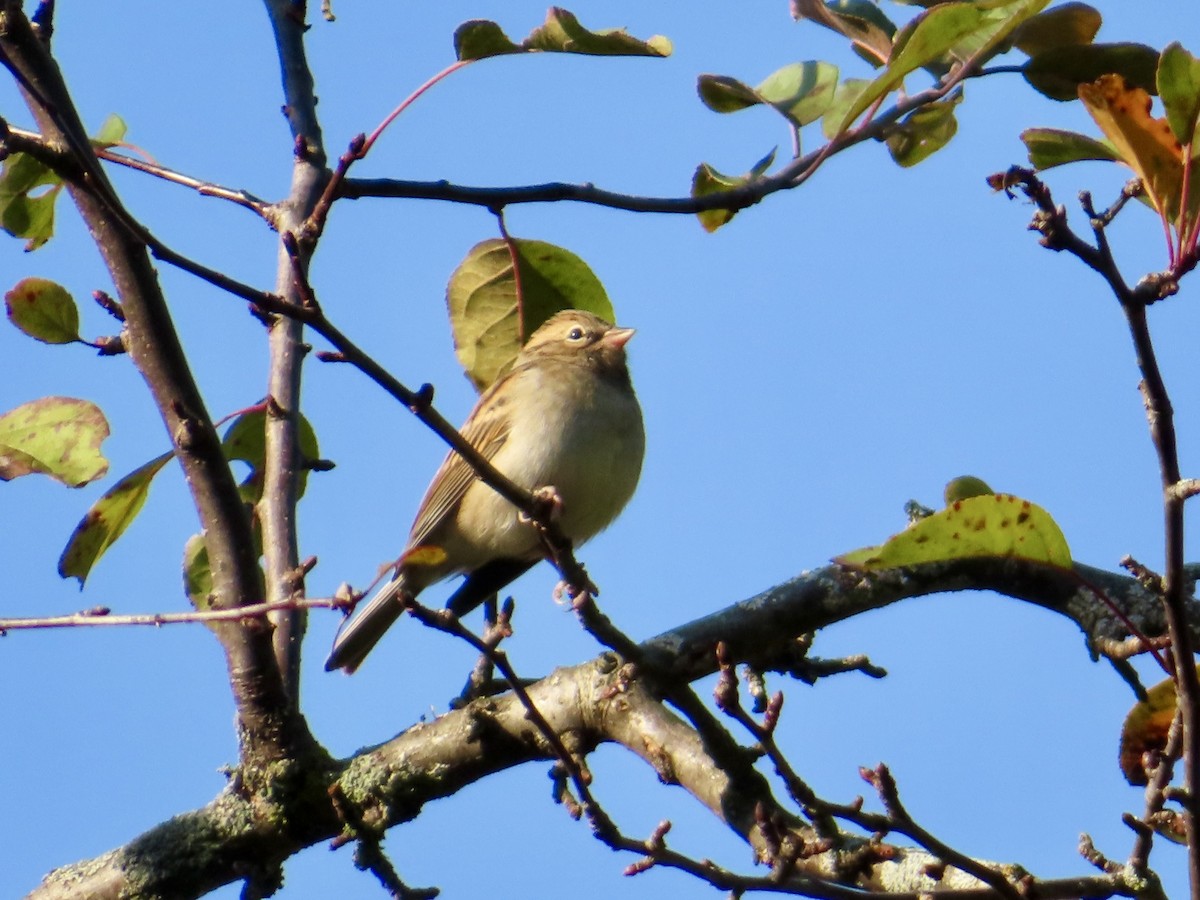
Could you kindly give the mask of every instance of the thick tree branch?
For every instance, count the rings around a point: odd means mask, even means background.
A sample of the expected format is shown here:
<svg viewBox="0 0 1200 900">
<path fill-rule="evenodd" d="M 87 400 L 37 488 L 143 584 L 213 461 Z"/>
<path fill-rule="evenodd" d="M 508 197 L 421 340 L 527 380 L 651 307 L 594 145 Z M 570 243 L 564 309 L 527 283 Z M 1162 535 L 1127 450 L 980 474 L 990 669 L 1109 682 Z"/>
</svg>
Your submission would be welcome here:
<svg viewBox="0 0 1200 900">
<path fill-rule="evenodd" d="M 397 738 L 341 764 L 301 760 L 275 773 L 284 783 L 268 785 L 269 804 L 236 783 L 205 808 L 178 817 L 104 857 L 54 872 L 31 897 L 114 897 L 136 880 L 151 894 L 154 886 L 196 884 L 196 889 L 179 896 L 196 896 L 208 887 L 245 877 L 246 866 L 282 859 L 315 842 L 335 837 L 343 829 L 325 790 L 335 782 L 361 824 L 375 833 L 418 816 L 424 803 L 455 794 L 462 787 L 505 768 L 557 758 L 515 696 L 485 698 L 410 729 Z M 867 578 L 832 566 L 803 575 L 733 606 L 640 644 L 642 658 L 653 658 L 656 673 L 687 682 L 717 670 L 716 643 L 726 642 L 729 660 L 744 660 L 765 671 L 784 656 L 800 636 L 905 598 L 950 590 L 996 590 L 1057 612 L 1077 622 L 1091 640 L 1124 634 L 1119 620 L 1070 573 L 1012 560 L 979 559 L 932 565 Z M 725 772 L 694 728 L 667 710 L 650 687 L 606 655 L 586 664 L 558 671 L 527 689 L 529 698 L 556 734 L 570 734 L 581 753 L 606 740 L 621 744 L 650 764 L 665 782 L 680 785 L 759 852 L 770 849 L 755 807 L 764 798 Z M 936 861 L 922 853 L 903 852 L 889 862 L 876 861 L 858 886 L 894 892 L 973 887 L 979 897 L 978 883 L 953 868 L 932 882 L 926 868 Z M 1099 586 L 1145 634 L 1159 634 L 1165 627 L 1161 604 L 1131 577 L 1080 567 L 1085 580 Z M 1098 878 L 1036 883 L 1039 897 L 1105 896 L 1130 893 L 1118 873 Z M 824 853 L 797 862 L 797 876 L 806 879 L 844 877 L 835 857 Z M 1200 627 L 1200 607 L 1188 601 L 1193 631 Z"/>
</svg>

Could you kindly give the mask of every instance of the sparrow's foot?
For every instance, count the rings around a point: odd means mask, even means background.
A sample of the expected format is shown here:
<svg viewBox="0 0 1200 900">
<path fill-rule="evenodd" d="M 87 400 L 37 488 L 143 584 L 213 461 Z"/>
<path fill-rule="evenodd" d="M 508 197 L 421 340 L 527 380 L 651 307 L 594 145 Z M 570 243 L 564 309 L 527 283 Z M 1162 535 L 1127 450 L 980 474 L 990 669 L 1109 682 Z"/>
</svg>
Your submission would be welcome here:
<svg viewBox="0 0 1200 900">
<path fill-rule="evenodd" d="M 525 522 L 536 521 L 545 524 L 555 521 L 560 518 L 563 508 L 563 502 L 555 487 L 551 485 L 545 485 L 534 489 L 531 493 L 533 498 L 533 508 L 530 515 L 524 512 L 520 513 L 520 519 Z"/>
</svg>

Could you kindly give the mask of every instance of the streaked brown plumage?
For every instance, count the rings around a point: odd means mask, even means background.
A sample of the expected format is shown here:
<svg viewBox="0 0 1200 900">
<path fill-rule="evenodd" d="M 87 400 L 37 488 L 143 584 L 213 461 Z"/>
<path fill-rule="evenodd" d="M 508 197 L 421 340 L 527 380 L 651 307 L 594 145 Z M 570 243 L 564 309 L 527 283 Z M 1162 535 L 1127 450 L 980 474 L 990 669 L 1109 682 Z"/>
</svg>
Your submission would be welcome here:
<svg viewBox="0 0 1200 900">
<path fill-rule="evenodd" d="M 634 331 L 615 327 L 589 313 L 568 309 L 551 317 L 530 337 L 509 371 L 483 393 L 461 430 L 464 437 L 510 479 L 529 489 L 552 485 L 562 502 L 559 526 L 577 546 L 611 524 L 632 496 L 640 474 L 644 445 L 642 418 L 626 365 L 625 345 Z M 432 584 L 460 572 L 468 577 L 447 604 L 458 616 L 466 613 L 535 564 L 543 556 L 535 529 L 520 519 L 517 509 L 484 483 L 458 454 L 451 451 L 437 471 L 421 503 L 395 576 L 354 616 L 336 640 L 325 668 L 354 671 L 402 611 L 401 595 L 415 596 Z"/>
</svg>

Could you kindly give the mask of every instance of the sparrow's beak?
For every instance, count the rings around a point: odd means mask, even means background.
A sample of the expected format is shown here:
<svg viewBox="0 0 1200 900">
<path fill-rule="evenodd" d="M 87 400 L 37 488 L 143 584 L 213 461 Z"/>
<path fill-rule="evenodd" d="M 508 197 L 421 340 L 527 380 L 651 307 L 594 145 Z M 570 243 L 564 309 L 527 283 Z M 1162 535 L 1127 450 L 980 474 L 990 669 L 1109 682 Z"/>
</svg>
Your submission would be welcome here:
<svg viewBox="0 0 1200 900">
<path fill-rule="evenodd" d="M 614 327 L 605 333 L 602 340 L 607 344 L 618 349 L 622 349 L 635 334 L 635 329 L 631 328 L 616 328 Z"/>
</svg>

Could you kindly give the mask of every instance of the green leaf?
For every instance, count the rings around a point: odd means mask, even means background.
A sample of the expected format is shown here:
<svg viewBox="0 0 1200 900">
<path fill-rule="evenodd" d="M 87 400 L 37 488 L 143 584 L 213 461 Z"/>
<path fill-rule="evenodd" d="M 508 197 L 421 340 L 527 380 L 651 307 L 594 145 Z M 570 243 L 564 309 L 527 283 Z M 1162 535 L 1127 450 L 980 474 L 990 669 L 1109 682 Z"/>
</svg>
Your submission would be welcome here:
<svg viewBox="0 0 1200 900">
<path fill-rule="evenodd" d="M 6 159 L 0 172 L 0 203 L 13 196 L 25 193 L 39 186 L 59 184 L 60 180 L 49 168 L 31 156 L 23 153 L 14 153 Z"/>
<path fill-rule="evenodd" d="M 1072 564 L 1069 547 L 1059 527 L 1045 510 L 1028 501 L 1006 494 L 993 494 L 961 500 L 941 511 L 918 521 L 880 546 L 864 548 L 837 558 L 838 564 L 865 571 L 876 571 L 964 558 L 985 557 L 1015 558 L 1067 568 Z"/>
<path fill-rule="evenodd" d="M 892 39 L 897 30 L 895 24 L 869 0 L 837 0 L 827 3 L 816 0 L 792 0 L 792 14 L 795 19 L 809 19 L 850 39 L 856 52 L 876 68 L 887 62 L 892 52 Z"/>
<path fill-rule="evenodd" d="M 832 102 L 837 84 L 838 70 L 833 65 L 816 60 L 788 65 L 776 71 L 754 89 L 735 79 L 723 76 L 701 75 L 698 80 L 698 93 L 706 106 L 718 113 L 730 113 L 760 104 L 770 105 L 791 121 L 796 127 L 801 127 L 821 117 Z"/>
<path fill-rule="evenodd" d="M 1196 157 L 1198 149 L 1196 138 L 1197 122 L 1200 117 L 1200 62 L 1176 41 L 1170 45 L 1162 52 L 1156 79 L 1159 92 L 1172 132 L 1182 145 L 1192 144 L 1192 155 Z"/>
<path fill-rule="evenodd" d="M 738 80 L 727 76 L 707 75 L 699 75 L 697 82 L 697 88 L 701 101 L 711 110 L 718 113 L 730 113 L 742 110 L 764 102 L 762 98 L 749 86 Z"/>
<path fill-rule="evenodd" d="M 1013 34 L 1014 46 L 1031 57 L 1058 47 L 1088 44 L 1093 41 L 1102 23 L 1101 13 L 1090 5 L 1080 2 L 1068 2 L 1042 12 L 1023 23 Z"/>
<path fill-rule="evenodd" d="M 267 418 L 265 410 L 257 409 L 240 416 L 231 423 L 222 441 L 222 448 L 227 459 L 245 462 L 251 471 L 238 487 L 243 501 L 250 504 L 257 503 L 262 494 L 266 449 L 265 431 Z M 300 454 L 306 461 L 319 459 L 319 448 L 315 432 L 310 422 L 301 414 L 298 421 L 298 441 Z M 309 469 L 301 465 L 297 480 L 297 499 L 305 494 Z"/>
<path fill-rule="evenodd" d="M 0 416 L 0 482 L 33 473 L 45 474 L 71 487 L 80 487 L 103 476 L 107 472 L 108 463 L 99 452 L 100 444 L 110 435 L 109 427 L 101 410 L 88 401 L 62 397 L 46 397 L 22 405 Z"/>
<path fill-rule="evenodd" d="M 213 579 L 205 541 L 202 534 L 197 534 L 190 537 L 185 544 L 183 563 L 184 590 L 191 604 L 197 611 L 205 612 L 213 609 Z M 206 623 L 211 628 L 213 623 Z"/>
<path fill-rule="evenodd" d="M 903 167 L 914 166 L 945 146 L 956 135 L 957 123 L 953 109 L 963 99 L 960 92 L 949 100 L 933 103 L 915 110 L 900 122 L 885 130 L 884 138 L 894 162 Z"/>
<path fill-rule="evenodd" d="M 92 143 L 104 148 L 110 147 L 120 143 L 124 140 L 127 133 L 127 126 L 123 119 L 115 114 L 110 114 L 102 124 L 97 134 L 91 139 Z"/>
<path fill-rule="evenodd" d="M 75 528 L 64 549 L 58 564 L 58 572 L 62 578 L 76 577 L 82 587 L 95 564 L 106 551 L 124 533 L 143 507 L 153 478 L 173 456 L 173 452 L 167 452 L 143 465 L 120 480 L 97 500 Z"/>
<path fill-rule="evenodd" d="M 666 57 L 672 53 L 671 41 L 662 36 L 653 36 L 645 40 L 636 39 L 621 29 L 591 31 L 583 27 L 572 13 L 553 6 L 548 12 L 545 23 L 536 29 L 520 44 L 513 42 L 495 21 L 481 19 L 464 22 L 454 32 L 454 46 L 457 59 L 467 61 L 503 55 L 533 52 L 556 52 L 589 55 Z"/>
<path fill-rule="evenodd" d="M 981 27 L 965 37 L 951 48 L 951 56 L 958 60 L 974 59 L 977 65 L 981 65 L 991 58 L 1012 48 L 1013 33 L 1047 6 L 1050 0 L 1035 0 L 1031 3 L 1020 0 L 976 0 L 975 5 L 981 10 Z"/>
<path fill-rule="evenodd" d="M 182 569 L 185 593 L 193 607 L 201 613 L 216 609 L 213 578 L 205 540 L 203 534 L 197 534 L 190 537 L 185 544 Z M 262 557 L 262 544 L 261 527 L 255 518 L 252 522 L 253 530 L 252 539 L 254 544 L 256 556 Z M 265 577 L 259 569 L 259 595 L 265 597 Z M 218 623 L 209 621 L 205 623 L 210 629 L 217 630 Z"/>
<path fill-rule="evenodd" d="M 454 34 L 454 44 L 457 60 L 474 60 L 497 56 L 524 52 L 522 47 L 511 41 L 500 26 L 495 22 L 487 20 L 472 20 L 459 25 Z"/>
<path fill-rule="evenodd" d="M 26 252 L 38 249 L 53 236 L 54 206 L 62 187 L 60 180 L 45 166 L 25 154 L 17 153 L 9 157 L 0 173 L 0 227 L 14 237 L 27 238 Z M 32 193 L 35 188 L 50 185 L 48 189 L 36 195 Z"/>
<path fill-rule="evenodd" d="M 936 62 L 947 53 L 956 50 L 985 58 L 988 50 L 998 48 L 1020 24 L 1046 6 L 1049 0 L 1013 0 L 989 7 L 964 2 L 939 4 L 923 13 L 897 39 L 891 62 L 856 99 L 835 130 L 837 134 L 848 127 L 878 100 L 902 85 L 904 78 L 913 71 Z"/>
<path fill-rule="evenodd" d="M 5 295 L 6 312 L 10 321 L 21 331 L 33 338 L 47 344 L 64 344 L 82 341 L 79 335 L 79 312 L 74 300 L 66 289 L 54 282 L 39 278 L 26 278 L 19 282 Z"/>
<path fill-rule="evenodd" d="M 988 484 L 978 477 L 966 475 L 954 478 L 946 484 L 943 495 L 946 505 L 949 506 L 959 501 L 978 496 L 991 495 L 995 493 Z"/>
<path fill-rule="evenodd" d="M 748 173 L 742 176 L 725 175 L 706 163 L 702 163 L 697 169 L 693 177 L 691 196 L 697 198 L 743 186 L 759 178 L 767 170 L 774 160 L 776 150 L 773 150 L 757 162 Z M 717 208 L 698 212 L 697 216 L 703 228 L 711 233 L 729 222 L 738 210 Z"/>
<path fill-rule="evenodd" d="M 633 37 L 622 29 L 605 30 L 593 32 L 583 27 L 572 13 L 559 7 L 551 7 L 544 24 L 532 32 L 522 44 L 523 49 L 550 52 L 559 52 L 589 55 L 604 55 L 665 57 L 672 53 L 672 44 L 666 37 L 655 35 L 643 41 Z"/>
<path fill-rule="evenodd" d="M 832 103 L 822 118 L 822 132 L 826 138 L 831 140 L 839 134 L 848 111 L 863 91 L 872 83 L 865 79 L 847 79 L 837 86 Z"/>
<path fill-rule="evenodd" d="M 477 390 L 482 391 L 510 366 L 524 340 L 554 313 L 569 307 L 589 311 L 608 321 L 614 321 L 614 311 L 601 282 L 581 258 L 567 250 L 542 241 L 515 239 L 520 279 L 520 299 L 509 246 L 501 239 L 490 239 L 473 247 L 451 276 L 447 289 L 447 301 L 457 356 Z"/>
<path fill-rule="evenodd" d="M 806 61 L 785 66 L 771 75 L 758 86 L 757 93 L 767 102 L 800 127 L 817 120 L 825 113 L 832 101 L 838 82 L 838 69 L 833 64 L 817 61 Z"/>
<path fill-rule="evenodd" d="M 1138 43 L 1108 43 L 1057 47 L 1034 56 L 1024 65 L 1023 74 L 1027 82 L 1043 95 L 1059 101 L 1077 100 L 1079 84 L 1092 83 L 1104 74 L 1121 74 L 1128 86 L 1141 88 L 1152 94 L 1157 94 L 1157 72 L 1159 53 L 1154 48 Z"/>
<path fill-rule="evenodd" d="M 1046 128 L 1037 128 L 1024 131 L 1020 136 L 1027 148 L 1030 162 L 1038 171 L 1069 163 L 1088 160 L 1120 161 L 1120 157 L 1111 145 L 1088 136 L 1072 132 Z"/>
</svg>

